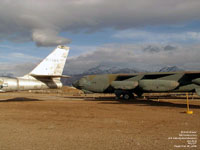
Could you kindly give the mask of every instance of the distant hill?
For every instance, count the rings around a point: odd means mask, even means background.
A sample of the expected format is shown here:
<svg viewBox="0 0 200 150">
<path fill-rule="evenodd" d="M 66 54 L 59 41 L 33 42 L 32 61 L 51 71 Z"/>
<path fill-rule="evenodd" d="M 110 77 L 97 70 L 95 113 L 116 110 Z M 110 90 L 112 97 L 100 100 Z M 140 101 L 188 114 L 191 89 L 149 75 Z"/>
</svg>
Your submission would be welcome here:
<svg viewBox="0 0 200 150">
<path fill-rule="evenodd" d="M 182 69 L 176 66 L 172 66 L 168 67 L 163 67 L 163 68 L 158 71 L 160 72 L 171 72 L 184 71 L 184 69 Z"/>
<path fill-rule="evenodd" d="M 88 70 L 83 73 L 84 74 L 89 74 L 87 75 L 92 74 L 90 75 L 95 74 L 109 74 L 124 73 L 136 73 L 140 71 L 136 69 L 124 68 L 114 66 L 113 68 L 113 66 L 99 65 L 95 67 Z"/>
</svg>

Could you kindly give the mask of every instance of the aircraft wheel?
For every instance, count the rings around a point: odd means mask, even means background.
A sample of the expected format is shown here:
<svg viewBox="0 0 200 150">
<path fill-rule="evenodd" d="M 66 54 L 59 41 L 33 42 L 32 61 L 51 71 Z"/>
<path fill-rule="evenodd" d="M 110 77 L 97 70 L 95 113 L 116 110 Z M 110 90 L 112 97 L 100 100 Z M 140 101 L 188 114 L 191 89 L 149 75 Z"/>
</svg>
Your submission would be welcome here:
<svg viewBox="0 0 200 150">
<path fill-rule="evenodd" d="M 116 99 L 120 99 L 121 94 L 115 94 L 116 98 Z"/>
<path fill-rule="evenodd" d="M 121 95 L 122 95 L 122 91 L 120 90 L 116 90 L 115 93 L 116 99 L 120 99 Z"/>
<path fill-rule="evenodd" d="M 129 100 L 134 97 L 132 93 L 124 93 L 123 96 L 124 101 L 125 100 Z"/>
</svg>

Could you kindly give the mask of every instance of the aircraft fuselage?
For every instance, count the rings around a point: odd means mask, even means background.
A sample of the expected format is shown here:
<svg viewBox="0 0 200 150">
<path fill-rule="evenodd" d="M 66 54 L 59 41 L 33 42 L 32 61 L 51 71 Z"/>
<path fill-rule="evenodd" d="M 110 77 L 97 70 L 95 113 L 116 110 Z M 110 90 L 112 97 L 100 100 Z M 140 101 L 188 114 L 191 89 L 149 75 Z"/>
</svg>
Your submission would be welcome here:
<svg viewBox="0 0 200 150">
<path fill-rule="evenodd" d="M 121 95 L 125 95 L 125 97 L 129 97 L 133 96 L 133 92 L 134 93 L 139 96 L 140 96 L 144 93 L 150 93 L 173 92 L 196 92 L 199 96 L 200 94 L 200 73 L 199 71 L 197 72 L 168 72 L 150 73 L 146 73 L 124 74 L 113 74 L 95 75 L 91 75 L 85 76 L 79 80 L 73 83 L 73 86 L 81 90 L 85 93 L 115 93 L 117 97 L 120 97 Z"/>
<path fill-rule="evenodd" d="M 33 78 L 31 79 L 15 78 L 5 77 L 1 77 L 0 79 L 1 83 L 0 88 L 0 92 L 18 91 L 29 90 L 47 89 L 50 88 L 60 88 L 62 87 L 62 83 L 57 79 L 37 79 L 37 80 Z"/>
</svg>

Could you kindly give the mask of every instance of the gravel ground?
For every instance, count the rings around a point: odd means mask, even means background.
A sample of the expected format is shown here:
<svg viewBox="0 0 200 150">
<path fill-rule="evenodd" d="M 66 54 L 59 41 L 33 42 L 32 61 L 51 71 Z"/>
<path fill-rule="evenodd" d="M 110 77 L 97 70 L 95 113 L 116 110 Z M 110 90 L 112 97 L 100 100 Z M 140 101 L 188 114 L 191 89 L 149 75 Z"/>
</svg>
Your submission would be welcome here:
<svg viewBox="0 0 200 150">
<path fill-rule="evenodd" d="M 63 94 L 58 94 L 18 93 L 1 93 L 0 100 L 0 150 L 66 150 L 64 149 L 93 150 L 113 149 L 120 150 L 124 149 L 127 150 L 132 149 L 136 150 L 143 149 L 151 150 L 160 149 L 175 149 L 179 150 L 186 149 L 200 149 L 200 100 L 196 99 L 190 101 L 190 108 L 194 113 L 191 115 L 184 113 L 186 110 L 186 103 L 185 99 L 164 99 L 160 98 L 158 103 L 157 99 L 149 100 L 140 99 L 128 102 L 121 101 L 117 101 L 112 95 L 101 97 L 97 95 L 90 97 L 84 97 L 84 95 L 79 94 L 79 96 Z M 193 139 L 182 139 L 185 137 L 189 138 L 193 137 Z"/>
</svg>

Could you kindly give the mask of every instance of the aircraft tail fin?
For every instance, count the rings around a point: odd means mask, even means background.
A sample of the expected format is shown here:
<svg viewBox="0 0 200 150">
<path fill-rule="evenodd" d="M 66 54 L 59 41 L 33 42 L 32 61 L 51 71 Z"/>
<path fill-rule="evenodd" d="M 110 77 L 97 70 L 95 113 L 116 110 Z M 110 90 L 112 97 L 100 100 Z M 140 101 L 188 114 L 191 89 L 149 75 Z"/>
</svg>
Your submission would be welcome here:
<svg viewBox="0 0 200 150">
<path fill-rule="evenodd" d="M 59 46 L 51 53 L 34 68 L 28 75 L 36 77 L 56 77 L 62 77 L 62 75 L 64 67 L 69 51 L 69 47 L 63 46 Z"/>
</svg>

